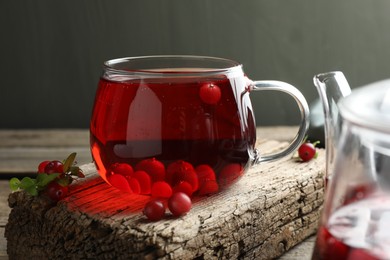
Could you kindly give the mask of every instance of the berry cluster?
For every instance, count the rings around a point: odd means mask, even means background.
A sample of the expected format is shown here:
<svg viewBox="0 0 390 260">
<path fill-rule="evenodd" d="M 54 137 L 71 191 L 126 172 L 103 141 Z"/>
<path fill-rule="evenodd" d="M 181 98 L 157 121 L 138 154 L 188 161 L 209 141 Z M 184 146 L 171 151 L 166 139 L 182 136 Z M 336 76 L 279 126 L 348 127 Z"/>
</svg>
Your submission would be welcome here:
<svg viewBox="0 0 390 260">
<path fill-rule="evenodd" d="M 183 215 L 190 211 L 192 204 L 191 198 L 187 194 L 183 192 L 175 192 L 168 200 L 167 204 L 170 211 L 174 217 L 178 217 Z M 146 204 L 144 208 L 143 213 L 149 220 L 153 221 L 157 221 L 161 219 L 165 216 L 166 207 L 165 202 L 162 198 L 154 198 Z"/>
<path fill-rule="evenodd" d="M 190 163 L 182 160 L 178 160 L 171 163 L 166 166 L 160 161 L 154 158 L 149 158 L 140 161 L 134 167 L 126 163 L 115 163 L 110 166 L 107 172 L 106 179 L 112 186 L 124 192 L 147 195 L 151 195 L 151 201 L 145 205 L 144 214 L 151 220 L 159 220 L 165 215 L 165 201 L 168 201 L 168 208 L 174 216 L 179 216 L 188 212 L 191 207 L 191 198 L 193 194 L 202 195 L 206 195 L 215 193 L 220 189 L 218 181 L 223 184 L 231 182 L 238 178 L 244 170 L 240 164 L 230 164 L 224 167 L 221 172 L 218 180 L 212 167 L 206 164 L 202 164 L 195 167 Z"/>
<path fill-rule="evenodd" d="M 214 170 L 209 165 L 205 164 L 199 165 L 195 169 L 191 163 L 181 160 L 173 162 L 166 167 L 162 162 L 154 158 L 141 160 L 134 168 L 130 165 L 126 163 L 115 163 L 111 165 L 106 176 L 109 183 L 116 188 L 124 192 L 147 195 L 150 195 L 154 198 L 170 198 L 174 192 L 182 192 L 191 197 L 196 191 L 198 195 L 205 195 L 217 192 L 219 188 Z M 240 170 L 239 163 L 237 169 Z"/>
<path fill-rule="evenodd" d="M 11 190 L 15 191 L 20 189 L 25 191 L 31 195 L 36 196 L 43 193 L 53 200 L 58 201 L 66 197 L 69 191 L 69 186 L 73 181 L 75 177 L 84 178 L 84 175 L 81 169 L 75 163 L 76 153 L 72 153 L 62 162 L 57 160 L 41 162 L 38 167 L 38 173 L 36 178 L 24 177 L 23 179 L 13 178 L 10 181 L 10 186 Z"/>
</svg>

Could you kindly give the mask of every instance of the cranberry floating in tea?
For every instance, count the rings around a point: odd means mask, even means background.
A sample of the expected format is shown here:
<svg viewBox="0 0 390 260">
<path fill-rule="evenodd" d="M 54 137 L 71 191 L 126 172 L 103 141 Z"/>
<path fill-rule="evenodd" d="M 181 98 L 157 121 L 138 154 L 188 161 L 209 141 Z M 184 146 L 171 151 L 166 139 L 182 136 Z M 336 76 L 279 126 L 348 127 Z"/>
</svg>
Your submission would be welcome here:
<svg viewBox="0 0 390 260">
<path fill-rule="evenodd" d="M 345 97 L 341 98 L 337 106 L 338 112 L 338 123 L 333 126 L 335 129 L 330 128 L 330 132 L 337 133 L 337 142 L 333 148 L 332 177 L 326 190 L 326 196 L 312 260 L 337 259 L 371 259 L 384 260 L 390 259 L 390 81 L 382 81 L 353 91 Z"/>
<path fill-rule="evenodd" d="M 308 126 L 308 107 L 303 95 L 294 87 L 281 81 L 251 81 L 245 75 L 240 64 L 234 61 L 218 58 L 194 56 L 152 56 L 116 59 L 105 62 L 103 72 L 98 85 L 90 126 L 91 152 L 98 171 L 102 178 L 111 185 L 124 192 L 169 198 L 173 194 L 180 193 L 188 196 L 213 194 L 236 182 L 251 165 L 280 158 L 294 152 L 303 140 Z M 296 100 L 301 116 L 301 124 L 297 136 L 285 150 L 269 155 L 261 155 L 256 148 L 256 126 L 250 96 L 251 92 L 257 90 L 275 90 L 290 94 Z"/>
</svg>

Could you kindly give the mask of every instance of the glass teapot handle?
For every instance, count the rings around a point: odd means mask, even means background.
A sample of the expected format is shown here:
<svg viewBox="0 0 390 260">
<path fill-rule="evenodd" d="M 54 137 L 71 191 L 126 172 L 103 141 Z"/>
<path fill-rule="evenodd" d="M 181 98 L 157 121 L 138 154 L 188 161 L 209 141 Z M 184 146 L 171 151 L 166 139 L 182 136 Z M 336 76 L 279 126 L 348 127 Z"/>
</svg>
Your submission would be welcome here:
<svg viewBox="0 0 390 260">
<path fill-rule="evenodd" d="M 262 156 L 257 153 L 255 156 L 254 164 L 279 159 L 293 153 L 295 151 L 296 151 L 304 139 L 309 126 L 309 108 L 306 100 L 302 94 L 298 89 L 291 85 L 287 83 L 280 81 L 268 80 L 266 81 L 254 81 L 250 83 L 249 87 L 249 91 L 267 90 L 271 90 L 280 91 L 288 94 L 293 97 L 299 107 L 301 119 L 299 129 L 297 134 L 288 146 L 283 150 L 276 153 L 269 154 Z"/>
</svg>

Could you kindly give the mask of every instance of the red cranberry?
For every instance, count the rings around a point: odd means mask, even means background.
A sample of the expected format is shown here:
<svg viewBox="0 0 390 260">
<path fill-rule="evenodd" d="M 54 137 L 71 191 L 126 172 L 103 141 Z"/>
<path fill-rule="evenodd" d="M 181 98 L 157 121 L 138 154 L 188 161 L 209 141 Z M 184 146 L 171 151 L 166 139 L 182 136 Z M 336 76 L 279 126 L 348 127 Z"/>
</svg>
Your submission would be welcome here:
<svg viewBox="0 0 390 260">
<path fill-rule="evenodd" d="M 39 164 L 38 169 L 38 173 L 45 173 L 45 167 L 52 161 L 43 161 Z"/>
<path fill-rule="evenodd" d="M 151 186 L 152 184 L 150 176 L 144 171 L 136 170 L 138 171 L 134 172 L 134 177 L 138 182 L 140 186 L 140 193 L 143 194 L 150 194 L 151 192 Z"/>
<path fill-rule="evenodd" d="M 168 201 L 168 207 L 172 214 L 176 217 L 183 215 L 190 211 L 192 204 L 191 200 L 189 196 L 182 192 L 176 192 L 178 193 L 174 193 Z"/>
<path fill-rule="evenodd" d="M 54 181 L 53 181 L 47 185 L 46 190 L 47 195 L 53 200 L 56 201 L 58 201 L 66 197 L 68 193 L 68 186 L 63 186 Z"/>
<path fill-rule="evenodd" d="M 210 166 L 206 164 L 204 164 L 197 166 L 195 169 L 198 179 L 199 183 L 199 187 L 202 187 L 204 183 L 204 182 L 212 180 L 214 181 L 216 180 L 216 176 L 214 171 Z"/>
<path fill-rule="evenodd" d="M 153 183 L 151 190 L 151 196 L 155 198 L 168 198 L 172 196 L 172 189 L 170 185 L 166 182 L 162 181 L 158 181 L 158 182 Z"/>
<path fill-rule="evenodd" d="M 243 167 L 238 163 L 233 163 L 225 166 L 221 171 L 219 175 L 218 180 L 221 185 L 229 185 L 238 179 L 243 173 Z"/>
<path fill-rule="evenodd" d="M 132 176 L 133 173 L 133 169 L 131 165 L 124 163 L 116 163 L 111 165 L 110 170 L 112 173 L 113 174 L 119 174 L 125 176 Z"/>
<path fill-rule="evenodd" d="M 110 184 L 114 187 L 124 192 L 131 193 L 133 192 L 131 188 L 127 179 L 123 176 L 119 174 L 114 174 L 107 176 L 107 179 Z"/>
<path fill-rule="evenodd" d="M 173 191 L 173 193 L 182 192 L 186 194 L 190 197 L 191 197 L 193 192 L 191 184 L 185 181 L 182 181 L 180 182 L 174 186 Z"/>
<path fill-rule="evenodd" d="M 304 162 L 308 161 L 315 157 L 316 153 L 316 149 L 314 144 L 307 142 L 306 142 L 302 144 L 301 145 L 298 150 L 298 152 L 299 156 L 302 160 Z"/>
<path fill-rule="evenodd" d="M 185 162 L 185 161 L 180 160 L 172 163 L 167 167 L 167 171 L 166 176 L 167 182 L 173 186 L 173 187 L 177 185 L 179 183 L 183 181 L 188 182 L 192 187 L 192 192 L 196 191 L 199 187 L 198 177 L 193 167 L 189 162 Z"/>
<path fill-rule="evenodd" d="M 130 177 L 128 178 L 127 179 L 128 183 L 132 192 L 136 194 L 140 194 L 141 192 L 141 188 L 140 184 L 136 178 Z"/>
<path fill-rule="evenodd" d="M 146 204 L 143 210 L 143 214 L 151 221 L 156 221 L 160 220 L 164 217 L 166 208 L 165 207 L 164 203 L 160 200 L 156 199 L 153 199 Z"/>
<path fill-rule="evenodd" d="M 217 85 L 213 84 L 205 84 L 200 87 L 199 94 L 202 101 L 207 104 L 212 105 L 217 104 L 221 97 L 221 91 L 219 87 Z"/>
<path fill-rule="evenodd" d="M 57 173 L 63 173 L 63 163 L 59 161 L 55 160 L 54 161 L 50 161 L 46 166 L 45 165 L 44 172 L 48 174 Z"/>
<path fill-rule="evenodd" d="M 164 164 L 160 161 L 159 161 L 154 158 L 149 158 L 151 159 L 146 159 L 139 162 L 135 167 L 136 171 L 144 171 L 150 175 L 152 182 L 160 181 L 164 180 L 165 176 L 165 168 Z"/>
<path fill-rule="evenodd" d="M 199 195 L 205 195 L 212 194 L 218 192 L 219 188 L 219 187 L 218 183 L 214 180 L 207 180 L 209 181 L 205 181 L 199 190 Z"/>
</svg>

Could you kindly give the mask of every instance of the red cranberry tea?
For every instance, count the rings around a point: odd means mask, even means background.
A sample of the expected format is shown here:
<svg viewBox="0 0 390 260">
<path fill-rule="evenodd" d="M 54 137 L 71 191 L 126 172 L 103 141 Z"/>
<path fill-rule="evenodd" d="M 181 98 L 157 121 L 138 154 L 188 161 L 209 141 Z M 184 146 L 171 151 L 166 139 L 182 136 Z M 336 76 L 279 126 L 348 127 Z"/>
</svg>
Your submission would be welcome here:
<svg viewBox="0 0 390 260">
<path fill-rule="evenodd" d="M 255 141 L 255 124 L 248 95 L 240 96 L 246 90 L 245 80 L 218 75 L 214 77 L 204 78 L 191 78 L 137 79 L 125 81 L 112 81 L 102 78 L 99 83 L 91 124 L 91 150 L 100 175 L 113 186 L 125 192 L 136 193 L 168 198 L 176 191 L 181 191 L 190 196 L 194 194 L 204 195 L 216 192 L 239 179 L 248 165 Z"/>
<path fill-rule="evenodd" d="M 316 244 L 312 259 L 319 260 L 332 259 L 336 260 L 351 259 L 378 260 L 390 259 L 390 195 L 378 194 L 371 197 L 349 203 L 334 212 L 329 219 L 327 225 L 321 226 L 318 232 Z"/>
</svg>

